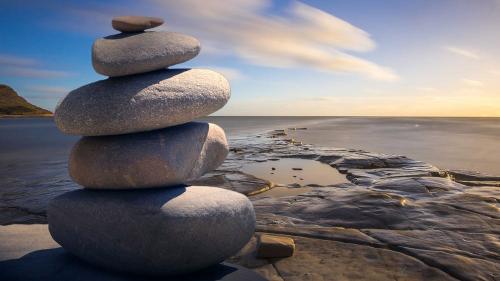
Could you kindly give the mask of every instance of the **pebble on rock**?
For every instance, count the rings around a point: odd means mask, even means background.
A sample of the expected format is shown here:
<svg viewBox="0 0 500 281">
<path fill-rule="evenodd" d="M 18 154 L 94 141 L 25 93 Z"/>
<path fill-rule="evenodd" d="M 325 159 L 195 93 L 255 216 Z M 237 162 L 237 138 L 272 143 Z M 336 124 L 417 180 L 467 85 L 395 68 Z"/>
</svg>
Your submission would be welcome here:
<svg viewBox="0 0 500 281">
<path fill-rule="evenodd" d="M 247 197 L 239 193 L 219 188 L 203 186 L 182 186 L 173 188 L 125 191 L 103 191 L 79 190 L 68 192 L 52 200 L 48 209 L 49 230 L 53 238 L 68 251 L 90 263 L 117 270 L 140 274 L 156 275 L 165 274 L 179 274 L 195 271 L 221 262 L 238 252 L 250 239 L 254 233 L 255 225 L 255 215 L 252 204 Z"/>
<path fill-rule="evenodd" d="M 116 30 L 122 32 L 140 32 L 152 28 L 160 26 L 164 23 L 163 19 L 155 17 L 133 16 L 120 16 L 112 19 L 112 27 Z"/>
<path fill-rule="evenodd" d="M 211 114 L 224 106 L 230 98 L 230 87 L 228 81 L 220 74 L 211 70 L 197 69 L 178 69 L 176 70 L 164 70 L 126 77 L 112 78 L 95 82 L 81 87 L 72 91 L 60 101 L 55 110 L 54 117 L 57 127 L 64 133 L 74 135 L 94 136 L 107 135 L 115 135 L 154 130 L 185 123 L 197 118 Z"/>
<path fill-rule="evenodd" d="M 259 238 L 259 243 L 257 249 L 257 258 L 283 258 L 292 256 L 295 250 L 295 244 L 293 239 L 288 237 L 271 235 L 266 234 L 262 234 Z"/>
<path fill-rule="evenodd" d="M 218 167 L 225 159 L 228 153 L 228 144 L 223 130 L 218 125 L 207 123 L 192 122 L 186 124 L 149 132 L 116 136 L 94 137 L 85 137 L 76 143 L 71 152 L 69 162 L 69 174 L 75 182 L 87 188 L 96 189 L 133 189 L 172 186 L 184 183 L 189 180 L 196 179 L 205 173 Z"/>
<path fill-rule="evenodd" d="M 106 76 L 115 77 L 143 73 L 161 69 L 187 61 L 197 56 L 200 51 L 200 44 L 197 39 L 188 35 L 172 32 L 143 32 L 145 33 L 119 34 L 110 36 L 96 40 L 93 45 L 92 50 L 92 64 L 96 72 Z"/>
</svg>

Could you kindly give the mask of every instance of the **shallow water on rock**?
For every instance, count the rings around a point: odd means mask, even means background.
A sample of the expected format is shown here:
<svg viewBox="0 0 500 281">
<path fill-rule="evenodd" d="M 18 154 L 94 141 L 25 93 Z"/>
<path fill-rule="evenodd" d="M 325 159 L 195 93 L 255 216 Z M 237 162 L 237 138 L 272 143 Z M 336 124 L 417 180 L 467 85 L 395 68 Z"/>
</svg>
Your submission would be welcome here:
<svg viewBox="0 0 500 281">
<path fill-rule="evenodd" d="M 242 169 L 243 172 L 259 178 L 267 180 L 277 184 L 293 186 L 300 186 L 315 185 L 326 186 L 348 182 L 345 176 L 339 173 L 336 169 L 318 161 L 312 160 L 293 158 L 281 158 L 275 161 L 258 162 L 245 165 Z"/>
</svg>

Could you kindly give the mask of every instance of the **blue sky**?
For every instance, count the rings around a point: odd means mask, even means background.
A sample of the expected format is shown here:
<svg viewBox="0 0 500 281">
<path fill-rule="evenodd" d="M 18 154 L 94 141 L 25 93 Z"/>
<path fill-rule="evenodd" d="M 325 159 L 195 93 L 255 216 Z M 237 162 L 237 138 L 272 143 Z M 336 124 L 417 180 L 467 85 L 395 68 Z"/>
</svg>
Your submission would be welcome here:
<svg viewBox="0 0 500 281">
<path fill-rule="evenodd" d="M 20 1 L 0 2 L 0 83 L 8 84 L 33 103 L 51 109 L 70 90 L 105 77 L 95 73 L 91 66 L 90 53 L 92 42 L 97 38 L 116 33 L 110 26 L 111 17 L 121 15 L 148 15 L 164 17 L 166 24 L 158 29 L 182 32 L 193 35 L 201 40 L 202 52 L 197 58 L 176 67 L 203 67 L 220 71 L 231 81 L 232 97 L 228 105 L 216 114 L 221 115 L 380 115 L 403 116 L 500 116 L 500 0 L 387 0 L 299 1 L 243 0 L 195 0 L 173 1 L 151 0 L 129 1 Z"/>
</svg>

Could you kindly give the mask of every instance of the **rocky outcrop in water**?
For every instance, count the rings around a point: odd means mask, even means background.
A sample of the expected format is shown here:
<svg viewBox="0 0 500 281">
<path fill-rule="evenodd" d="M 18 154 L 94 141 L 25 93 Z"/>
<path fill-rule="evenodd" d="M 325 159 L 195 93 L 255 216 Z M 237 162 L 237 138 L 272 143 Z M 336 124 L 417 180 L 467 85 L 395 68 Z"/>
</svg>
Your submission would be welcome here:
<svg viewBox="0 0 500 281">
<path fill-rule="evenodd" d="M 52 112 L 42 108 L 36 106 L 30 103 L 19 95 L 15 90 L 10 87 L 6 85 L 0 84 L 0 116 L 52 116 Z"/>
</svg>

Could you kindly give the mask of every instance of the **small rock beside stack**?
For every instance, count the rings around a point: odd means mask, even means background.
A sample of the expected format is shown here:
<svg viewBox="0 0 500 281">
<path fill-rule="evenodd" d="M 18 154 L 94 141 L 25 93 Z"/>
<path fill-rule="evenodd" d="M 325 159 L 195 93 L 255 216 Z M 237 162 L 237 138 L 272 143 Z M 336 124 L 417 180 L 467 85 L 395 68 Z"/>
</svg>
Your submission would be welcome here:
<svg viewBox="0 0 500 281">
<path fill-rule="evenodd" d="M 272 235 L 266 234 L 261 234 L 259 237 L 259 242 L 257 248 L 257 252 L 256 254 L 258 258 L 284 258 L 293 256 L 295 249 L 295 244 L 293 239 L 289 237 Z"/>
<path fill-rule="evenodd" d="M 142 17 L 121 17 L 113 19 L 112 26 L 123 33 L 96 40 L 92 50 L 92 60 L 95 71 L 111 78 L 83 86 L 69 93 L 59 104 L 55 111 L 55 123 L 63 133 L 85 136 L 72 148 L 68 169 L 73 180 L 82 185 L 84 189 L 66 193 L 51 201 L 48 211 L 49 229 L 53 238 L 67 250 L 90 263 L 120 271 L 154 275 L 187 273 L 220 263 L 242 248 L 253 235 L 255 227 L 255 214 L 251 203 L 244 195 L 228 190 L 205 186 L 186 186 L 182 184 L 218 167 L 224 160 L 228 152 L 228 144 L 223 130 L 215 124 L 192 122 L 196 118 L 211 114 L 225 105 L 230 97 L 229 83 L 223 76 L 210 70 L 192 69 L 164 69 L 175 64 L 187 61 L 199 54 L 200 44 L 194 37 L 171 32 L 148 32 L 144 30 L 163 24 L 162 19 Z"/>
</svg>

